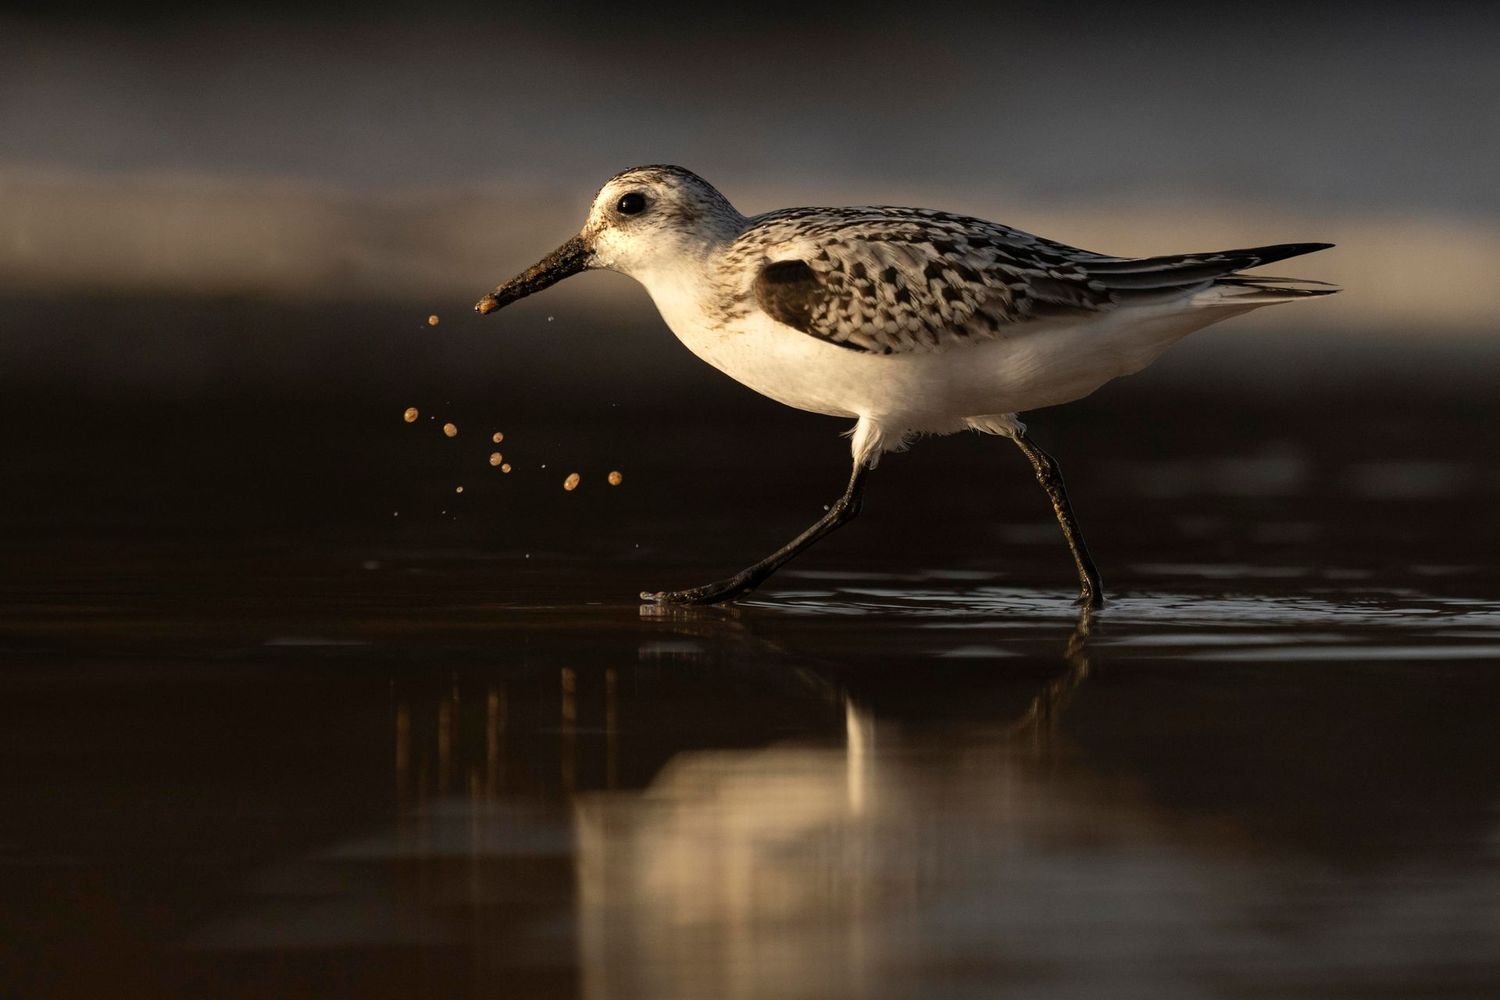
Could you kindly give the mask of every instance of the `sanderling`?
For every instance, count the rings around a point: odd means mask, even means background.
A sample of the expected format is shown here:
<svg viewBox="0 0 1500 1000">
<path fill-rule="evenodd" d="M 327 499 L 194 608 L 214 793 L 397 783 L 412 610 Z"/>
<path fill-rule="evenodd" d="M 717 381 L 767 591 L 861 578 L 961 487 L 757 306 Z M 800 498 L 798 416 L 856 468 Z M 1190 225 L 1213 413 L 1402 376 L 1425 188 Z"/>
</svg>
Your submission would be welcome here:
<svg viewBox="0 0 1500 1000">
<path fill-rule="evenodd" d="M 853 466 L 846 490 L 818 521 L 777 552 L 724 580 L 685 590 L 642 593 L 642 600 L 660 603 L 720 603 L 746 594 L 804 549 L 858 515 L 867 476 L 883 452 L 901 448 L 912 436 L 970 429 L 1009 438 L 1024 452 L 1052 504 L 1081 580 L 1080 604 L 1102 605 L 1102 585 L 1074 517 L 1056 462 L 1030 439 L 1017 413 L 1079 399 L 1114 378 L 1141 370 L 1178 339 L 1207 325 L 1262 306 L 1337 291 L 1321 282 L 1243 275 L 1242 270 L 1332 246 L 1309 243 L 1138 258 L 1096 254 L 986 221 L 932 210 L 893 207 L 793 208 L 745 218 L 710 184 L 681 167 L 654 165 L 624 170 L 599 189 L 580 234 L 476 303 L 486 314 L 586 269 L 611 269 L 644 284 L 671 331 L 698 357 L 765 396 L 802 410 L 857 419 L 851 433 Z"/>
</svg>

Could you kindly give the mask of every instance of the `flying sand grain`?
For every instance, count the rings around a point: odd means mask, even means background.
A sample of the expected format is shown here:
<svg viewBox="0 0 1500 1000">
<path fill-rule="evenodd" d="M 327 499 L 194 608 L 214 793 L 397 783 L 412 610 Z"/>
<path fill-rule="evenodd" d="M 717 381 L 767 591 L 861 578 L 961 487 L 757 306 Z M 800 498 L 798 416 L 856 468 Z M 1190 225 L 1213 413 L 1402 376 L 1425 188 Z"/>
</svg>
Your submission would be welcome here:
<svg viewBox="0 0 1500 1000">
<path fill-rule="evenodd" d="M 579 474 L 575 472 L 568 475 L 564 481 L 563 488 L 567 491 L 572 491 L 576 489 L 581 482 L 581 478 Z"/>
<path fill-rule="evenodd" d="M 404 421 L 408 423 L 414 423 L 419 417 L 419 410 L 415 407 L 409 407 L 404 410 L 403 417 Z"/>
<path fill-rule="evenodd" d="M 450 422 L 444 424 L 443 430 L 444 435 L 450 438 L 456 437 L 458 433 L 458 429 L 456 425 Z"/>
</svg>

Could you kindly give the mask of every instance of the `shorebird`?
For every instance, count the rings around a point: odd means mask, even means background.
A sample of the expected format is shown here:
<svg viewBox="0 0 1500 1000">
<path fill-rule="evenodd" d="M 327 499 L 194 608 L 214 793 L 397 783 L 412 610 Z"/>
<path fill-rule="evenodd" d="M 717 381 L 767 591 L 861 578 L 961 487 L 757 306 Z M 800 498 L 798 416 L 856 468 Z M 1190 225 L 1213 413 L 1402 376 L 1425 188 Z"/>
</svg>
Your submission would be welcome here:
<svg viewBox="0 0 1500 1000">
<path fill-rule="evenodd" d="M 650 164 L 615 174 L 597 193 L 581 231 L 527 270 L 485 295 L 474 308 L 484 315 L 587 269 L 609 269 L 628 275 L 644 285 L 671 331 L 698 357 L 766 397 L 803 410 L 852 419 L 852 470 L 845 491 L 819 520 L 779 550 L 731 577 L 696 588 L 640 594 L 644 602 L 709 605 L 733 600 L 749 592 L 791 559 L 859 514 L 868 472 L 885 452 L 901 449 L 913 436 L 971 430 L 1007 438 L 1022 450 L 1051 503 L 1080 578 L 1079 604 L 1092 609 L 1103 604 L 1103 587 L 1073 513 L 1057 463 L 1031 440 L 1017 413 L 1081 399 L 1111 379 L 1140 371 L 1176 341 L 1199 328 L 1259 307 L 1338 291 L 1319 282 L 1241 274 L 1246 269 L 1327 248 L 1323 242 L 1147 257 L 1119 257 L 1090 252 L 984 220 L 934 210 L 892 207 L 792 208 L 746 218 L 712 185 L 682 167 Z"/>
</svg>

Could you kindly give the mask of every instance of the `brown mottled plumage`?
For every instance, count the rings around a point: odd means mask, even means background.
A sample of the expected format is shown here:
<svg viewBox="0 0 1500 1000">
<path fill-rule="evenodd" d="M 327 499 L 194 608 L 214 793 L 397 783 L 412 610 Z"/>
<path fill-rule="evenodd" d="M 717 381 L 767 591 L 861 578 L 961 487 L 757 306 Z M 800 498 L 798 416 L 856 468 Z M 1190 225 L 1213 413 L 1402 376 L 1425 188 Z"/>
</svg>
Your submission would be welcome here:
<svg viewBox="0 0 1500 1000">
<path fill-rule="evenodd" d="M 1181 296 L 1227 278 L 1240 283 L 1268 280 L 1239 277 L 1236 271 L 1324 248 L 1327 244 L 1304 244 L 1146 258 L 1119 258 L 1081 250 L 983 220 L 922 209 L 874 207 L 833 209 L 794 209 L 756 217 L 724 254 L 718 269 L 732 276 L 757 257 L 769 258 L 750 283 L 755 300 L 766 313 L 786 325 L 841 346 L 880 354 L 937 351 L 1009 336 L 1030 319 L 1083 314 Z"/>
<path fill-rule="evenodd" d="M 1254 308 L 1335 291 L 1316 282 L 1243 275 L 1240 270 L 1328 247 L 1318 242 L 1132 259 L 1093 253 L 979 219 L 926 209 L 881 207 L 787 209 L 747 219 L 707 182 L 678 166 L 646 166 L 622 172 L 600 188 L 582 231 L 537 264 L 479 301 L 479 312 L 492 311 L 581 270 L 603 267 L 633 276 L 647 288 L 668 326 L 694 354 L 758 392 L 799 409 L 857 419 L 852 435 L 853 469 L 847 490 L 818 522 L 787 546 L 737 575 L 702 587 L 641 595 L 658 603 L 716 603 L 744 595 L 804 548 L 857 515 L 868 470 L 916 433 L 951 433 L 965 428 L 1010 438 L 1023 451 L 1052 505 L 1074 559 L 1086 608 L 1102 604 L 1102 585 L 1087 553 L 1055 462 L 1030 440 L 1017 412 L 1081 399 L 1111 379 L 1139 371 L 1187 333 Z"/>
</svg>

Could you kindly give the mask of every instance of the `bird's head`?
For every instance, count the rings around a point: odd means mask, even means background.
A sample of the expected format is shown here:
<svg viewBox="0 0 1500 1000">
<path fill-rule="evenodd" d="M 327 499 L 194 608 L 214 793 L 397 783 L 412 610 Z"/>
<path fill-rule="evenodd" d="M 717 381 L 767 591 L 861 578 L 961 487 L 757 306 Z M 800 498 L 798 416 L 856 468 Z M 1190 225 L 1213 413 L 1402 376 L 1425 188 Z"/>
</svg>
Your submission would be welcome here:
<svg viewBox="0 0 1500 1000">
<path fill-rule="evenodd" d="M 573 274 L 590 269 L 609 269 L 641 279 L 653 273 L 681 266 L 740 234 L 747 222 L 717 190 L 695 174 L 676 166 L 643 166 L 624 171 L 608 180 L 596 195 L 582 230 L 532 267 L 498 287 L 475 305 L 476 311 L 486 314 L 545 288 Z"/>
</svg>

